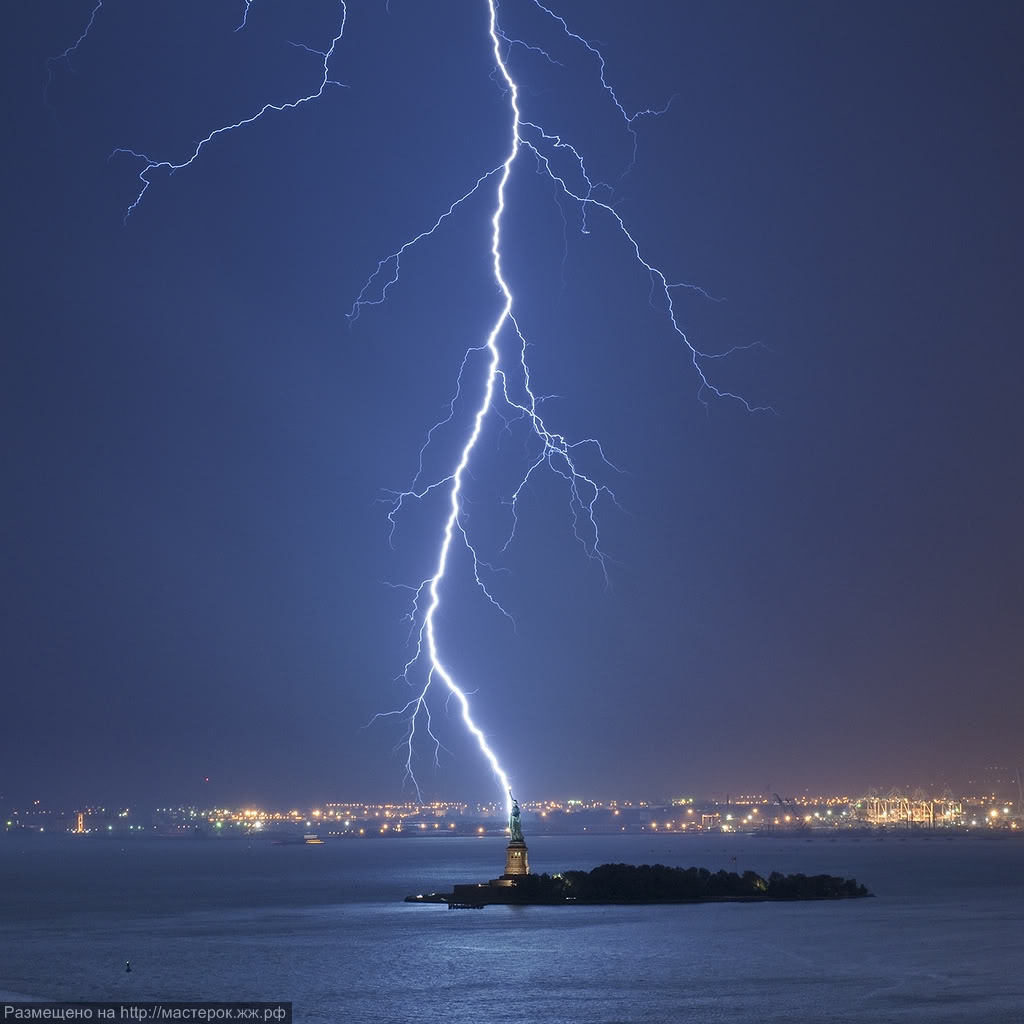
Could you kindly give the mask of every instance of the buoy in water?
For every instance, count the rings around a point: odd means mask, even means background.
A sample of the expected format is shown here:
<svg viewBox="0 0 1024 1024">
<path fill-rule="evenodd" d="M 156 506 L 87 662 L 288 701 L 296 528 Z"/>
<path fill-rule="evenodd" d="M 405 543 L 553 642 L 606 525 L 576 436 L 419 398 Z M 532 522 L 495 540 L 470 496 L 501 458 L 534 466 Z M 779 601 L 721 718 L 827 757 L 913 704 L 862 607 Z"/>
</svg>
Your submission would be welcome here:
<svg viewBox="0 0 1024 1024">
<path fill-rule="evenodd" d="M 130 961 L 126 961 L 126 969 L 125 967 L 126 972 L 131 972 L 131 966 Z"/>
</svg>

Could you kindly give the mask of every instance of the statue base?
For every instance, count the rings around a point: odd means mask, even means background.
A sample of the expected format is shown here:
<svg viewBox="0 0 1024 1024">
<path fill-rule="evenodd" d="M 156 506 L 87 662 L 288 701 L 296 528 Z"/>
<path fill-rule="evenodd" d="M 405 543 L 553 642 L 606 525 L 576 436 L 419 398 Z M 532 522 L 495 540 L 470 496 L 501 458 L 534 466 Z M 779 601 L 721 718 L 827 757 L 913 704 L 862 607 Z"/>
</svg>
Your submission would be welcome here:
<svg viewBox="0 0 1024 1024">
<path fill-rule="evenodd" d="M 507 844 L 505 870 L 501 878 L 510 879 L 529 874 L 528 849 L 524 841 L 520 840 L 512 840 Z"/>
</svg>

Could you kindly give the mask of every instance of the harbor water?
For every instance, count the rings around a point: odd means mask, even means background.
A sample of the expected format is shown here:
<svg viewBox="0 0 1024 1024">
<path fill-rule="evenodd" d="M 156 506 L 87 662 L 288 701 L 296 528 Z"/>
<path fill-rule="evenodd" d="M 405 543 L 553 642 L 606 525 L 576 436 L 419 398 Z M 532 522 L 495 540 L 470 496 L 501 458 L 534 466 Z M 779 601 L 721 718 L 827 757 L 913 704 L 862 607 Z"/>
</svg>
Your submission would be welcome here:
<svg viewBox="0 0 1024 1024">
<path fill-rule="evenodd" d="M 68 836 L 8 837 L 0 841 L 0 989 L 6 997 L 58 1000 L 291 1000 L 297 1021 L 448 1022 L 830 1022 L 1024 1023 L 1024 842 L 970 837 L 797 839 L 735 835 L 646 835 L 528 837 L 531 870 L 552 872 L 612 862 L 694 865 L 735 871 L 826 873 L 858 878 L 876 897 L 833 902 L 643 906 L 489 907 L 485 910 L 449 911 L 445 906 L 404 904 L 403 897 L 493 877 L 504 868 L 504 843 L 500 836 L 334 839 L 315 847 L 240 840 L 124 840 Z"/>
</svg>

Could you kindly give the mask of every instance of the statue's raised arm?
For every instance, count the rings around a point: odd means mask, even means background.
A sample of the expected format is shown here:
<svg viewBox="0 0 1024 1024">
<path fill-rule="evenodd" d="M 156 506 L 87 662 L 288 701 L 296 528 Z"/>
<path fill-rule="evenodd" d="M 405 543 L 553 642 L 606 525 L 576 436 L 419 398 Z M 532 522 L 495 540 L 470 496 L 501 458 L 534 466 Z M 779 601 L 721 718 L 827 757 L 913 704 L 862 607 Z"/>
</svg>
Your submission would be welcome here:
<svg viewBox="0 0 1024 1024">
<path fill-rule="evenodd" d="M 510 790 L 509 794 L 512 801 L 512 807 L 510 812 L 509 821 L 510 841 L 517 842 L 524 842 L 520 819 L 521 815 L 520 808 L 517 801 L 512 795 Z"/>
</svg>

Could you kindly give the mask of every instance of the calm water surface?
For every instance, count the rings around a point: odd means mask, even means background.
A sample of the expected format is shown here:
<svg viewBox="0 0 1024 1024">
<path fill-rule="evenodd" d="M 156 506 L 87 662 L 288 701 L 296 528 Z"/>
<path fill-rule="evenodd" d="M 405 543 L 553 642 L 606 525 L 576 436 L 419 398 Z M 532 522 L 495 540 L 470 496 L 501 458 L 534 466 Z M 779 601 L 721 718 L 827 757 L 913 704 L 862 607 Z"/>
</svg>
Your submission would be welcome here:
<svg viewBox="0 0 1024 1024">
<path fill-rule="evenodd" d="M 412 837 L 331 841 L 320 847 L 274 846 L 266 842 L 161 840 L 125 842 L 64 837 L 0 840 L 0 991 L 53 999 L 291 999 L 297 1021 L 536 1022 L 955 1022 L 1024 1024 L 1024 842 L 966 838 L 817 840 L 662 835 L 528 838 L 532 870 L 552 871 L 618 861 L 746 870 L 852 875 L 876 893 L 876 899 L 831 903 L 625 907 L 494 907 L 472 912 L 403 904 L 402 896 L 493 877 L 504 868 L 504 845 L 500 838 Z"/>
</svg>

